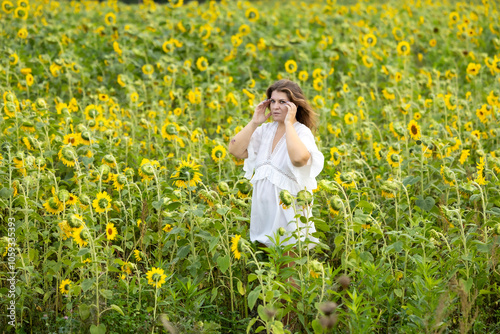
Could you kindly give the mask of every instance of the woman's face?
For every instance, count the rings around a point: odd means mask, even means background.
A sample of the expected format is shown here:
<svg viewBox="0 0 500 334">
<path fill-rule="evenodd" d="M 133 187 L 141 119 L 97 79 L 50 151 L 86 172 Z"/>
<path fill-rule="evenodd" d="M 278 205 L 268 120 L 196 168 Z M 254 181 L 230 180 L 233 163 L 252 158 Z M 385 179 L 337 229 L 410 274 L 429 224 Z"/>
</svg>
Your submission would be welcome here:
<svg viewBox="0 0 500 334">
<path fill-rule="evenodd" d="M 273 91 L 271 96 L 270 99 L 271 101 L 269 106 L 272 114 L 273 120 L 279 122 L 284 122 L 288 111 L 287 104 L 289 100 L 286 93 L 277 91 Z"/>
</svg>

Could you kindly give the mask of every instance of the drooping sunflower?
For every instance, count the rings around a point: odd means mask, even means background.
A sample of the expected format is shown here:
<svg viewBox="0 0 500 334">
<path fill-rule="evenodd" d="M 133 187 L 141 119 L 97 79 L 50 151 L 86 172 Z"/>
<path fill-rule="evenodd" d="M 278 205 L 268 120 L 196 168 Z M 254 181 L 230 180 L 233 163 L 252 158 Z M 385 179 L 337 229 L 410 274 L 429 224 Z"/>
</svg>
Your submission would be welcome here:
<svg viewBox="0 0 500 334">
<path fill-rule="evenodd" d="M 167 121 L 162 127 L 161 131 L 162 137 L 163 138 L 172 141 L 177 138 L 180 131 L 180 126 L 176 123 Z"/>
<path fill-rule="evenodd" d="M 387 155 L 387 157 L 386 159 L 390 166 L 394 168 L 395 168 L 399 167 L 401 162 L 401 158 L 398 151 L 390 150 Z"/>
<path fill-rule="evenodd" d="M 335 181 L 339 184 L 344 188 L 346 189 L 350 188 L 354 188 L 356 185 L 353 173 L 351 172 L 340 172 L 340 171 L 336 173 L 335 177 Z"/>
<path fill-rule="evenodd" d="M 233 252 L 234 256 L 236 259 L 240 259 L 241 257 L 241 247 L 240 243 L 241 235 L 235 235 L 231 240 L 231 251 Z"/>
<path fill-rule="evenodd" d="M 344 120 L 346 124 L 351 125 L 357 123 L 358 119 L 358 117 L 349 112 L 344 116 Z"/>
<path fill-rule="evenodd" d="M 421 137 L 421 131 L 420 127 L 416 121 L 415 120 L 411 120 L 408 125 L 408 130 L 412 139 L 415 140 L 419 140 Z"/>
<path fill-rule="evenodd" d="M 58 214 L 64 210 L 64 206 L 62 202 L 58 201 L 55 197 L 52 197 L 43 204 L 43 205 L 47 211 L 48 212 L 55 215 Z"/>
<path fill-rule="evenodd" d="M 98 193 L 96 197 L 92 203 L 92 205 L 95 209 L 97 213 L 103 213 L 111 209 L 111 197 L 107 194 L 108 193 L 104 191 L 99 193 Z"/>
<path fill-rule="evenodd" d="M 332 147 L 330 150 L 331 157 L 330 160 L 331 162 L 332 160 L 335 166 L 339 165 L 339 164 L 341 160 L 342 153 L 339 151 L 337 147 Z"/>
<path fill-rule="evenodd" d="M 71 280 L 67 279 L 66 279 L 62 281 L 59 287 L 60 290 L 62 294 L 68 294 L 72 283 Z"/>
<path fill-rule="evenodd" d="M 460 164 L 462 164 L 463 165 L 467 159 L 470 154 L 470 150 L 466 149 L 463 149 L 460 156 L 459 160 Z"/>
<path fill-rule="evenodd" d="M 197 59 L 196 64 L 197 68 L 202 72 L 207 70 L 209 66 L 208 59 L 202 56 Z"/>
<path fill-rule="evenodd" d="M 142 260 L 141 256 L 141 252 L 139 250 L 135 249 L 134 252 L 134 256 L 136 260 L 136 261 L 140 261 Z"/>
<path fill-rule="evenodd" d="M 148 280 L 148 284 L 152 285 L 153 287 L 158 288 L 163 284 L 166 282 L 166 276 L 163 269 L 153 267 L 151 270 L 146 273 L 146 276 Z"/>
<path fill-rule="evenodd" d="M 186 188 L 189 187 L 195 187 L 200 181 L 201 183 L 201 178 L 202 174 L 198 171 L 200 166 L 201 165 L 196 165 L 194 161 L 190 161 L 190 156 L 186 161 L 182 160 L 180 164 L 177 166 L 176 171 L 172 174 L 170 178 L 175 179 L 174 184 L 178 187 Z"/>
<path fill-rule="evenodd" d="M 212 149 L 211 156 L 213 160 L 217 163 L 221 161 L 225 158 L 226 154 L 226 150 L 225 147 L 221 145 L 217 145 Z"/>
<path fill-rule="evenodd" d="M 113 223 L 108 223 L 106 227 L 106 235 L 108 240 L 114 240 L 116 237 L 118 233 L 117 234 L 117 230 Z"/>
<path fill-rule="evenodd" d="M 448 167 L 443 165 L 441 165 L 440 173 L 442 176 L 445 183 L 450 186 L 454 186 L 455 182 L 454 184 L 455 175 L 453 171 Z"/>
<path fill-rule="evenodd" d="M 146 64 L 142 66 L 142 70 L 145 75 L 152 75 L 154 72 L 154 66 L 150 64 Z"/>
<path fill-rule="evenodd" d="M 114 180 L 113 185 L 115 189 L 115 190 L 120 191 L 124 188 L 124 186 L 127 182 L 127 178 L 125 175 L 121 174 L 115 174 L 114 176 Z"/>
<path fill-rule="evenodd" d="M 160 165 L 158 161 L 155 160 L 143 159 L 140 166 L 138 170 L 138 174 L 141 176 L 143 181 L 150 181 L 154 178 L 155 172 Z"/>
</svg>

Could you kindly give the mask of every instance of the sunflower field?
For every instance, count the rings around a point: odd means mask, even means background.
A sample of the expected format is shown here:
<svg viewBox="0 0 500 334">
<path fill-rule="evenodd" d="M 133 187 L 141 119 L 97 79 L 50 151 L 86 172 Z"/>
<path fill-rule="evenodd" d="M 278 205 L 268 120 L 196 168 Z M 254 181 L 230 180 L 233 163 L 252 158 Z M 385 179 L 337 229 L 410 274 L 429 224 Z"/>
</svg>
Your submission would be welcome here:
<svg viewBox="0 0 500 334">
<path fill-rule="evenodd" d="M 500 18 L 498 4 L 489 0 L 467 2 L 418 0 L 384 1 L 170 1 L 160 5 L 151 0 L 129 5 L 114 1 L 0 0 L 0 178 L 1 332 L 9 333 L 500 333 Z M 298 82 L 321 120 L 315 137 L 326 161 L 312 196 L 284 197 L 297 210 L 311 206 L 320 244 L 311 249 L 302 244 L 283 246 L 277 233 L 275 246 L 264 249 L 248 240 L 252 184 L 243 177 L 242 162 L 227 153 L 228 141 L 249 122 L 268 85 L 283 77 Z"/>
</svg>

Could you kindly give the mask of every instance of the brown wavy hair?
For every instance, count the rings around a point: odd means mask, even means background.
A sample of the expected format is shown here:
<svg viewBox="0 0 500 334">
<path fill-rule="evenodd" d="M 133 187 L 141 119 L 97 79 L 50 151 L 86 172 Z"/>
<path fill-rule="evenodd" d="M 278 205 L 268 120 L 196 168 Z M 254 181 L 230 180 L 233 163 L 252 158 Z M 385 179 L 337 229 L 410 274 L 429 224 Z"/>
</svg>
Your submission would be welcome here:
<svg viewBox="0 0 500 334">
<path fill-rule="evenodd" d="M 302 90 L 298 84 L 290 80 L 286 79 L 281 80 L 277 81 L 267 88 L 266 94 L 268 99 L 271 98 L 272 92 L 276 91 L 285 93 L 290 101 L 297 105 L 297 110 L 296 117 L 297 121 L 307 126 L 311 131 L 315 131 L 318 126 L 318 115 L 312 108 L 308 102 Z"/>
</svg>

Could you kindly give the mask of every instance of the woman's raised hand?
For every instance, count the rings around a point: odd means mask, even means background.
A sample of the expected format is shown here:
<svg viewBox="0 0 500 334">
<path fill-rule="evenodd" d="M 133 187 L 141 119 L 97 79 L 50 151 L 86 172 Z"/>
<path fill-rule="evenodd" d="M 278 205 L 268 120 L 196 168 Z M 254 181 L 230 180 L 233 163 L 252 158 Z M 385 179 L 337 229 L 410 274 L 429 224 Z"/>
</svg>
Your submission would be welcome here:
<svg viewBox="0 0 500 334">
<path fill-rule="evenodd" d="M 271 110 L 266 116 L 266 110 L 269 105 L 270 105 L 271 99 L 266 99 L 268 100 L 263 101 L 256 106 L 252 120 L 256 125 L 260 125 L 266 121 L 271 115 Z"/>
</svg>

